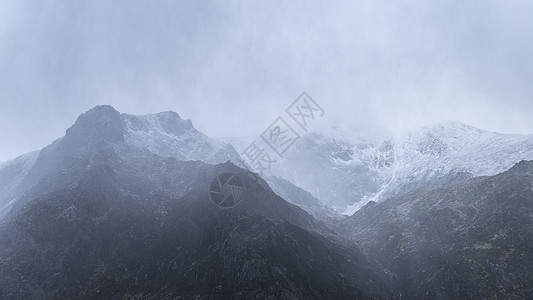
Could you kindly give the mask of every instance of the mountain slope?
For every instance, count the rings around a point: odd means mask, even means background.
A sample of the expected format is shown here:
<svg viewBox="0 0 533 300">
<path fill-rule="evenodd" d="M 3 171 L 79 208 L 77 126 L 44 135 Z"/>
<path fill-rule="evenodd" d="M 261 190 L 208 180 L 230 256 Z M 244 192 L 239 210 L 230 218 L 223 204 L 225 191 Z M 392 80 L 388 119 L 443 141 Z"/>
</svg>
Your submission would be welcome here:
<svg viewBox="0 0 533 300">
<path fill-rule="evenodd" d="M 37 159 L 39 152 L 35 151 L 21 156 L 12 160 L 0 164 L 0 196 L 0 220 L 7 214 L 16 198 L 12 196 L 15 190 L 21 183 Z"/>
<path fill-rule="evenodd" d="M 509 170 L 496 176 L 474 178 L 456 185 L 424 191 L 420 190 L 376 204 L 366 206 L 344 221 L 341 231 L 364 248 L 369 255 L 383 264 L 391 274 L 401 281 L 406 298 L 429 299 L 456 299 L 460 298 L 495 299 L 529 299 L 533 297 L 533 204 L 533 161 L 522 161 Z"/>
<path fill-rule="evenodd" d="M 125 124 L 125 138 L 127 142 L 140 148 L 144 148 L 149 150 L 153 153 L 163 157 L 175 157 L 180 160 L 200 160 L 209 163 L 221 163 L 228 160 L 237 161 L 238 155 L 231 145 L 210 138 L 205 135 L 194 128 L 191 121 L 187 120 L 182 120 L 176 112 L 164 112 L 163 113 L 141 116 L 136 116 L 123 114 L 122 118 Z"/>
<path fill-rule="evenodd" d="M 136 298 L 145 299 L 203 298 L 210 299 L 318 298 L 334 299 L 345 298 L 365 299 L 394 297 L 391 286 L 378 269 L 357 248 L 336 243 L 320 235 L 325 228 L 306 212 L 276 195 L 261 178 L 228 162 L 214 166 L 197 160 L 181 160 L 175 157 L 163 157 L 152 152 L 163 151 L 159 146 L 151 149 L 132 142 L 131 131 L 142 131 L 153 126 L 131 128 L 126 117 L 109 107 L 97 107 L 80 117 L 63 137 L 41 151 L 16 191 L 18 196 L 0 226 L 0 298 L 17 299 L 39 298 L 52 299 Z M 221 209 L 209 200 L 209 184 L 219 173 L 235 173 L 243 182 L 246 193 L 235 208 Z M 205 155 L 202 151 L 189 151 L 197 140 L 184 140 L 186 152 L 197 157 Z M 164 131 L 191 132 L 186 123 L 179 122 Z M 178 146 L 171 143 L 169 150 Z"/>
<path fill-rule="evenodd" d="M 273 191 L 279 196 L 289 202 L 298 206 L 310 214 L 318 220 L 323 222 L 330 228 L 334 228 L 339 220 L 345 217 L 332 209 L 326 206 L 308 192 L 296 186 L 290 182 L 280 177 L 270 176 L 265 179 Z"/>
<path fill-rule="evenodd" d="M 460 182 L 473 177 L 499 174 L 521 160 L 533 159 L 533 135 L 507 135 L 485 131 L 457 122 L 445 122 L 423 128 L 394 137 L 384 135 L 378 138 L 366 138 L 336 129 L 314 132 L 303 136 L 273 168 L 269 174 L 282 177 L 308 191 L 323 203 L 345 214 L 351 214 L 370 201 L 379 201 L 404 194 L 420 188 L 437 187 Z"/>
<path fill-rule="evenodd" d="M 90 170 L 92 163 L 97 158 L 94 149 L 99 146 L 106 144 L 121 145 L 122 148 L 129 147 L 141 154 L 154 154 L 164 157 L 174 157 L 180 160 L 200 160 L 209 163 L 220 163 L 230 160 L 236 162 L 239 156 L 232 146 L 210 138 L 195 129 L 190 121 L 181 119 L 177 113 L 170 112 L 141 116 L 136 116 L 120 113 L 110 106 L 98 106 L 79 116 L 75 124 L 67 130 L 65 137 L 59 139 L 43 149 L 23 156 L 0 166 L 0 219 L 10 211 L 12 206 L 26 193 L 42 180 L 52 176 L 50 190 L 63 185 L 72 180 L 64 175 L 66 170 L 75 166 L 79 167 L 83 165 Z"/>
</svg>

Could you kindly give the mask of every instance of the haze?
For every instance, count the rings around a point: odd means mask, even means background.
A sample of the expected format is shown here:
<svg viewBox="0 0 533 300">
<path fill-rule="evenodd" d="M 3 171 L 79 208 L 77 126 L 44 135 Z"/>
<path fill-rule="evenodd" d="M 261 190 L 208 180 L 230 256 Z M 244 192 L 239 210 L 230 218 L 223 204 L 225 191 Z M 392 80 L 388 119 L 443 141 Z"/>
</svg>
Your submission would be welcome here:
<svg viewBox="0 0 533 300">
<path fill-rule="evenodd" d="M 328 122 L 350 125 L 370 124 L 398 131 L 444 120 L 458 120 L 484 129 L 509 133 L 533 133 L 533 1 L 253 1 L 126 1 L 0 1 L 0 162 L 43 147 L 62 135 L 79 114 L 98 104 L 110 104 L 121 112 L 139 114 L 171 110 L 192 121 L 198 129 L 213 137 L 259 135 L 301 92 L 306 91 L 325 109 Z"/>
</svg>

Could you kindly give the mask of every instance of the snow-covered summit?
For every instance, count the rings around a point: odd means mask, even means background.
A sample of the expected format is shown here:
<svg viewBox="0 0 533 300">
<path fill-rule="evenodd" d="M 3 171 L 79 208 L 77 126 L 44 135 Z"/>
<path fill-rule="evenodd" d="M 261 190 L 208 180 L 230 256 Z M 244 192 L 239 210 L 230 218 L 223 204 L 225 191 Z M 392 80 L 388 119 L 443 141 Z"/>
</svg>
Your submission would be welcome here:
<svg viewBox="0 0 533 300">
<path fill-rule="evenodd" d="M 184 120 L 176 112 L 165 112 L 141 116 L 122 114 L 109 105 L 99 105 L 80 115 L 74 124 L 66 130 L 66 134 L 41 150 L 24 155 L 16 159 L 0 164 L 0 218 L 7 212 L 22 195 L 44 181 L 50 181 L 47 185 L 61 184 L 72 181 L 72 178 L 64 178 L 62 174 L 66 174 L 65 170 L 73 168 L 90 169 L 99 163 L 105 163 L 115 157 L 122 159 L 135 159 L 135 153 L 148 152 L 163 157 L 171 157 L 181 160 L 196 160 L 214 164 L 230 161 L 237 162 L 239 156 L 232 146 L 223 142 L 210 138 L 193 127 L 191 120 Z"/>
<path fill-rule="evenodd" d="M 230 160 L 237 163 L 238 155 L 232 146 L 223 142 L 209 137 L 195 129 L 191 121 L 182 119 L 176 112 L 163 112 L 161 113 L 138 116 L 122 114 L 122 119 L 124 123 L 124 136 L 127 143 L 131 145 L 142 149 L 146 149 L 157 155 L 167 157 L 173 157 L 183 160 L 199 160 L 211 163 L 220 163 Z"/>
<path fill-rule="evenodd" d="M 62 142 L 67 148 L 78 149 L 95 142 L 116 143 L 125 143 L 130 146 L 149 151 L 157 155 L 167 157 L 174 157 L 180 160 L 199 160 L 211 163 L 221 163 L 228 160 L 237 161 L 238 155 L 231 145 L 208 137 L 199 131 L 195 129 L 191 121 L 182 119 L 178 113 L 170 111 L 145 115 L 138 115 L 122 114 L 109 105 L 99 105 L 79 116 L 74 125 L 67 130 Z"/>
<path fill-rule="evenodd" d="M 521 160 L 533 159 L 533 135 L 517 135 L 503 134 L 487 131 L 456 121 L 449 121 L 430 125 L 394 136 L 390 134 L 368 137 L 361 133 L 348 131 L 336 128 L 310 133 L 302 137 L 271 170 L 271 175 L 281 176 L 310 192 L 321 201 L 340 212 L 351 214 L 372 200 L 377 201 L 402 194 L 415 189 L 449 184 L 475 176 L 492 175 L 505 171 Z"/>
</svg>

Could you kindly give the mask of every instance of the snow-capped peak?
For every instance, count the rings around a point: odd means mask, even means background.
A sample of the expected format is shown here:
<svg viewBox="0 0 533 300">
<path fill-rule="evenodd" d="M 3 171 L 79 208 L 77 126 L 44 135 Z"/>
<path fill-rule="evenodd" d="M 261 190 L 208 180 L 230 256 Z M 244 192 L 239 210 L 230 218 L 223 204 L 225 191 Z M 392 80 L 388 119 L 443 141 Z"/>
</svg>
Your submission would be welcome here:
<svg viewBox="0 0 533 300">
<path fill-rule="evenodd" d="M 210 138 L 194 128 L 190 120 L 181 119 L 177 113 L 173 112 L 164 112 L 160 113 L 139 116 L 123 114 L 125 140 L 129 144 L 142 149 L 146 149 L 155 154 L 167 157 L 175 157 L 181 160 L 200 160 L 211 163 L 220 163 L 230 160 L 236 162 L 238 158 L 237 152 L 229 145 L 217 140 Z"/>
<path fill-rule="evenodd" d="M 239 156 L 232 146 L 208 137 L 194 128 L 190 120 L 183 120 L 176 112 L 167 112 L 138 116 L 126 114 L 122 114 L 109 105 L 100 105 L 79 116 L 75 123 L 66 132 L 65 136 L 56 140 L 50 145 L 37 152 L 31 153 L 10 161 L 0 164 L 0 217 L 11 209 L 13 202 L 37 184 L 46 179 L 52 174 L 60 177 L 54 179 L 58 184 L 67 182 L 72 179 L 61 177 L 65 168 L 80 167 L 89 169 L 93 168 L 95 161 L 105 162 L 112 157 L 118 157 L 122 159 L 135 159 L 131 153 L 147 152 L 164 157 L 173 157 L 179 160 L 198 160 L 214 164 L 229 161 L 238 162 Z"/>
<path fill-rule="evenodd" d="M 482 130 L 457 121 L 448 121 L 426 126 L 396 136 L 384 134 L 374 137 L 358 133 L 345 134 L 346 130 L 333 129 L 311 133 L 302 137 L 271 170 L 271 175 L 281 176 L 307 190 L 324 203 L 346 214 L 351 214 L 371 200 L 378 201 L 402 194 L 415 189 L 450 184 L 475 176 L 493 175 L 505 171 L 521 160 L 533 159 L 533 135 L 509 135 Z"/>
<path fill-rule="evenodd" d="M 209 137 L 195 129 L 191 121 L 182 119 L 177 112 L 169 111 L 145 115 L 122 114 L 109 105 L 99 105 L 79 116 L 75 124 L 68 129 L 62 143 L 70 149 L 83 149 L 85 145 L 101 141 L 113 144 L 126 144 L 140 149 L 149 151 L 157 155 L 167 157 L 174 157 L 180 160 L 200 160 L 211 163 L 220 163 L 228 160 L 237 161 L 238 155 L 232 146 Z"/>
</svg>

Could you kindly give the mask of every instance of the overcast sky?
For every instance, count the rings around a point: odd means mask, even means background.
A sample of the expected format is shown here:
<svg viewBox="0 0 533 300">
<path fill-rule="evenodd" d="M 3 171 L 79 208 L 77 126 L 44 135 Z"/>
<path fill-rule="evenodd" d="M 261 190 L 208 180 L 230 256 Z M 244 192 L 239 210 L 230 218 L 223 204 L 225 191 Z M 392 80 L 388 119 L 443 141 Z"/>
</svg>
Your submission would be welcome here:
<svg viewBox="0 0 533 300">
<path fill-rule="evenodd" d="M 259 135 L 302 91 L 307 91 L 325 109 L 327 118 L 345 123 L 372 123 L 398 131 L 444 120 L 458 120 L 485 129 L 509 133 L 533 133 L 533 1 L 473 1 L 379 1 L 172 1 L 45 1 L 0 1 L 0 161 L 43 147 L 62 135 L 81 113 L 98 104 L 111 104 L 120 112 L 140 114 L 171 110 L 192 121 L 196 127 L 211 136 Z"/>
</svg>

